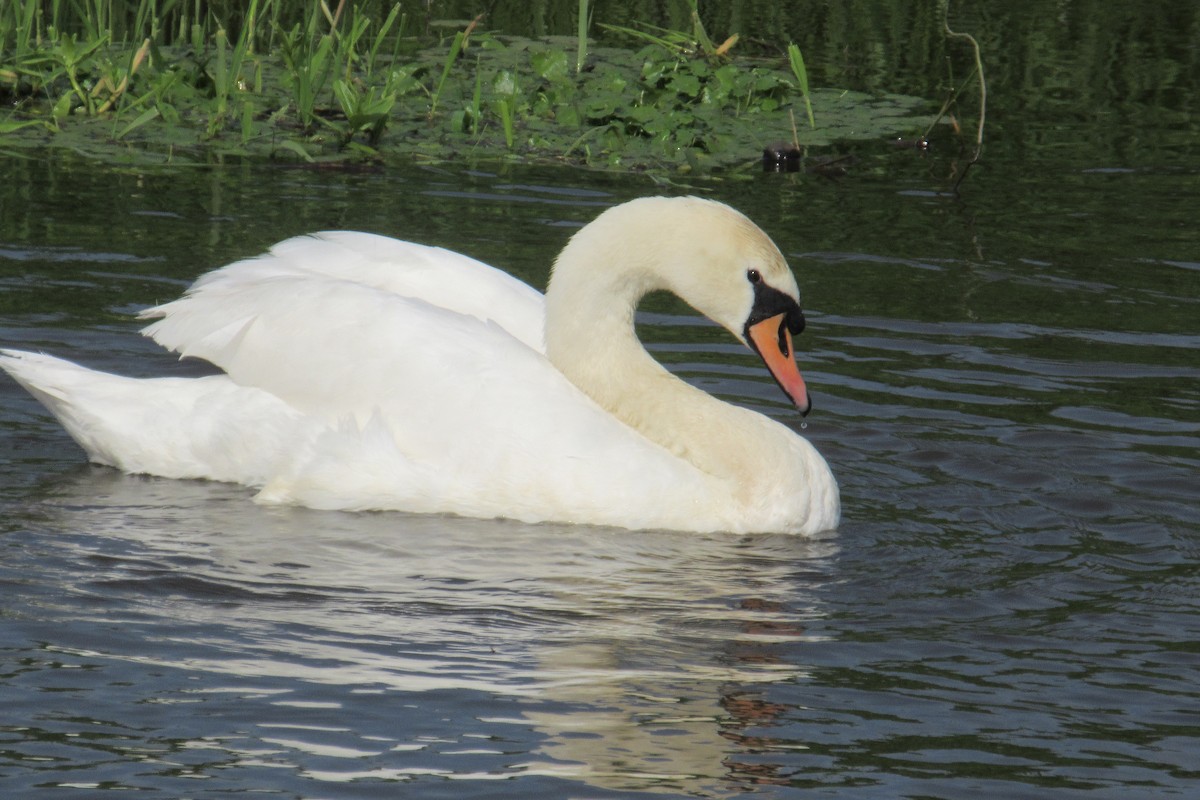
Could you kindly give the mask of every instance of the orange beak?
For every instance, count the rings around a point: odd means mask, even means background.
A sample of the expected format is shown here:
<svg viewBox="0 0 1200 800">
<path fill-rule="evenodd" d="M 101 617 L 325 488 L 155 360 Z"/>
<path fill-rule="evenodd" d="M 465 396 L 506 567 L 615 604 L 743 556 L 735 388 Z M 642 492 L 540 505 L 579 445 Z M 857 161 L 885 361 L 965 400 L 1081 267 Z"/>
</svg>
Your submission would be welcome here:
<svg viewBox="0 0 1200 800">
<path fill-rule="evenodd" d="M 811 407 L 811 402 L 805 382 L 798 369 L 793 353 L 792 338 L 787 326 L 787 313 L 782 313 L 751 325 L 746 329 L 751 346 L 759 355 L 778 384 L 802 415 L 807 415 Z"/>
</svg>

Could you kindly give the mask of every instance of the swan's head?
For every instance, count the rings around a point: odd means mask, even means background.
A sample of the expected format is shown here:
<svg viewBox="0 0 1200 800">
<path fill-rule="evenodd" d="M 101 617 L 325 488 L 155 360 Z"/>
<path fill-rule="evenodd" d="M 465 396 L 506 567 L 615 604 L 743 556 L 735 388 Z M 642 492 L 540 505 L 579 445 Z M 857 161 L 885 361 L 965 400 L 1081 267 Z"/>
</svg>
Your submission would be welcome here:
<svg viewBox="0 0 1200 800">
<path fill-rule="evenodd" d="M 657 290 L 669 290 L 700 312 L 727 329 L 760 356 L 783 391 L 804 415 L 811 405 L 806 385 L 797 368 L 791 336 L 802 332 L 805 322 L 799 303 L 797 283 L 781 252 L 766 234 L 746 217 L 723 203 L 692 197 L 637 199 L 609 209 L 575 235 L 558 260 L 547 298 L 553 297 L 560 273 L 581 270 L 605 275 L 606 283 L 598 287 L 590 280 L 592 290 L 624 295 L 631 310 L 645 293 Z"/>
</svg>

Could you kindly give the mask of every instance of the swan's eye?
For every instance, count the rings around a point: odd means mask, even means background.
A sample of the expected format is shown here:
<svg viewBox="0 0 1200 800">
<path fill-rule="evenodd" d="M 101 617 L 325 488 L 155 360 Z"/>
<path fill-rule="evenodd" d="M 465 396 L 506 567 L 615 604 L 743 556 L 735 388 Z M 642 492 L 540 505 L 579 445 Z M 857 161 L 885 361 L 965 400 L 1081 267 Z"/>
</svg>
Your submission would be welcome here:
<svg viewBox="0 0 1200 800">
<path fill-rule="evenodd" d="M 758 270 L 752 269 L 747 272 L 747 277 L 751 284 L 757 284 L 762 281 L 762 277 Z"/>
</svg>

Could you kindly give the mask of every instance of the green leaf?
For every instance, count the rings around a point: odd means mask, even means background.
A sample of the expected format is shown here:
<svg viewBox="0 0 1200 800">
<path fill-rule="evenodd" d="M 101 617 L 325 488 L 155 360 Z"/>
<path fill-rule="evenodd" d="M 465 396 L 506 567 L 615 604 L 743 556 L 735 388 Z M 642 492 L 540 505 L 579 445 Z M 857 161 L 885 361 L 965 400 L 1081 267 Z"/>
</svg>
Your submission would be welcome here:
<svg viewBox="0 0 1200 800">
<path fill-rule="evenodd" d="M 813 112 L 806 69 L 802 55 L 798 46 L 793 43 L 788 46 L 789 63 L 798 82 L 811 128 L 815 129 L 815 120 Z"/>
<path fill-rule="evenodd" d="M 51 115 L 56 122 L 60 122 L 66 119 L 70 114 L 73 95 L 70 93 L 66 93 L 56 102 L 52 110 Z"/>
<path fill-rule="evenodd" d="M 315 163 L 315 159 L 311 156 L 303 146 L 294 140 L 285 139 L 278 142 L 278 146 L 294 152 L 309 163 Z"/>
<path fill-rule="evenodd" d="M 335 95 L 344 114 L 349 118 L 354 116 L 356 108 L 358 104 L 358 97 L 348 83 L 343 80 L 336 80 L 333 85 L 333 90 Z"/>
<path fill-rule="evenodd" d="M 689 98 L 695 98 L 700 94 L 701 88 L 700 80 L 693 74 L 687 73 L 677 74 L 669 83 L 669 88 L 678 93 L 686 96 Z"/>
<path fill-rule="evenodd" d="M 159 118 L 160 114 L 158 107 L 152 107 L 144 111 L 129 124 L 117 134 L 115 138 L 119 140 L 122 139 L 131 132 L 154 119 Z"/>
<path fill-rule="evenodd" d="M 508 70 L 503 70 L 496 75 L 493 84 L 493 92 L 498 95 L 506 97 L 514 97 L 517 92 L 517 85 L 515 76 Z"/>
<path fill-rule="evenodd" d="M 551 50 L 532 53 L 530 57 L 531 65 L 537 75 L 552 82 L 560 81 L 566 78 L 569 72 L 568 59 L 566 53 L 560 50 Z"/>
<path fill-rule="evenodd" d="M 14 132 L 30 126 L 46 125 L 39 120 L 17 122 L 9 120 L 0 122 L 0 134 L 5 134 Z"/>
<path fill-rule="evenodd" d="M 569 128 L 575 128 L 583 124 L 579 112 L 574 106 L 568 105 L 560 105 L 555 107 L 554 113 L 554 117 L 557 122 L 563 126 Z"/>
</svg>

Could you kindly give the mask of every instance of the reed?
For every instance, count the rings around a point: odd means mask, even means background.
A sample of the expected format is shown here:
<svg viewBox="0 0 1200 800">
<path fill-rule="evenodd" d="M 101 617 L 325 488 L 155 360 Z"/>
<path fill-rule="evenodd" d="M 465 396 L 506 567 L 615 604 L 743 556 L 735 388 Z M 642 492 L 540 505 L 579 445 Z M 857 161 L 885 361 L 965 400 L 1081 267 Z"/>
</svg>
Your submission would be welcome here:
<svg viewBox="0 0 1200 800">
<path fill-rule="evenodd" d="M 799 47 L 793 43 L 788 45 L 787 51 L 790 66 L 795 77 L 802 96 L 810 126 L 815 129 L 816 125 L 812 106 L 806 67 Z"/>
<path fill-rule="evenodd" d="M 578 6 L 577 35 L 577 44 L 575 70 L 577 74 L 582 72 L 586 61 L 588 44 L 587 35 L 589 24 L 589 7 L 588 0 L 579 0 Z"/>
<path fill-rule="evenodd" d="M 464 30 L 456 32 L 442 62 L 441 74 L 431 95 L 431 101 L 429 113 L 430 118 L 435 115 L 448 77 L 454 65 L 466 49 L 471 35 L 482 19 L 482 14 L 470 22 Z"/>
<path fill-rule="evenodd" d="M 515 125 L 519 90 L 516 76 L 508 70 L 504 70 L 497 75 L 492 87 L 494 97 L 493 106 L 500 119 L 507 150 L 513 150 L 515 140 Z"/>
<path fill-rule="evenodd" d="M 699 13 L 698 0 L 686 0 L 691 24 L 691 31 L 663 27 L 642 23 L 639 29 L 607 24 L 600 26 L 606 29 L 662 48 L 679 55 L 697 55 L 709 58 L 719 59 L 726 56 L 739 39 L 739 35 L 735 33 L 726 38 L 720 45 L 716 45 L 709 36 L 703 24 Z"/>
</svg>

